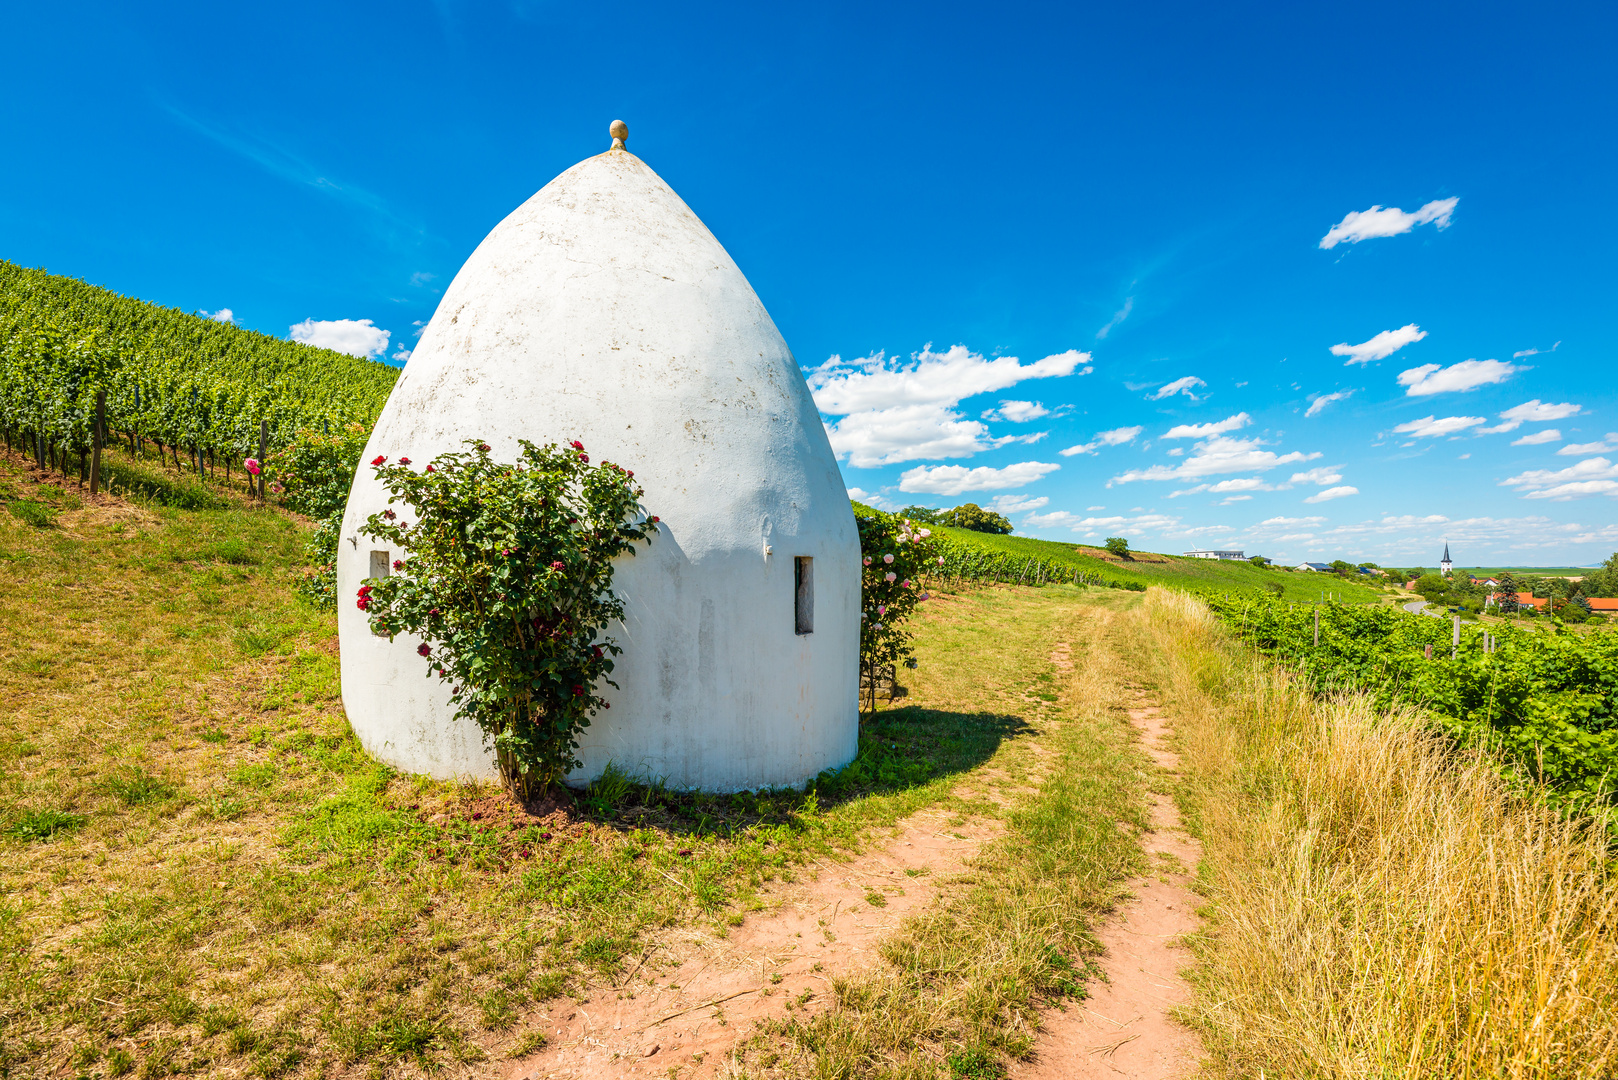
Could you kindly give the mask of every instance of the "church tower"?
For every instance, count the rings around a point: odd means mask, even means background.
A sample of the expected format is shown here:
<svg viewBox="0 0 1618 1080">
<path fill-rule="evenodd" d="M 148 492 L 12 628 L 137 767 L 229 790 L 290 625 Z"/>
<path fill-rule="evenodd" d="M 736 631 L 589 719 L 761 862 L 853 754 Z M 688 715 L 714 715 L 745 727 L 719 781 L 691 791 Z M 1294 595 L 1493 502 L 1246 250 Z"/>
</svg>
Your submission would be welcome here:
<svg viewBox="0 0 1618 1080">
<path fill-rule="evenodd" d="M 1443 575 L 1447 576 L 1451 573 L 1452 567 L 1452 561 L 1446 540 L 1443 556 L 1440 562 L 1440 570 Z"/>
</svg>

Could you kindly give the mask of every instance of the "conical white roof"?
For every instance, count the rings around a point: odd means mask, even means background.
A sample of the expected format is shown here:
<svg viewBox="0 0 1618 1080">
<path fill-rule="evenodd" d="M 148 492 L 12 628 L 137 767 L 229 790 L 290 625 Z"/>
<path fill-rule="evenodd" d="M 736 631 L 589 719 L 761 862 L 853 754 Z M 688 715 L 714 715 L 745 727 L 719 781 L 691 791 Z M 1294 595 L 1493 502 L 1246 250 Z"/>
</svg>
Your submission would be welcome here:
<svg viewBox="0 0 1618 1080">
<path fill-rule="evenodd" d="M 371 437 L 365 456 L 408 454 L 420 462 L 476 436 L 511 460 L 520 437 L 539 442 L 580 439 L 593 456 L 632 468 L 664 530 L 640 556 L 621 561 L 615 583 L 629 605 L 612 706 L 583 736 L 587 776 L 609 761 L 684 786 L 718 790 L 797 782 L 851 759 L 857 742 L 858 543 L 847 495 L 824 429 L 792 354 L 739 268 L 700 220 L 653 170 L 628 151 L 616 148 L 566 170 L 497 226 L 458 272 L 413 353 Z M 414 640 L 374 638 L 348 599 L 368 572 L 374 542 L 356 534 L 366 515 L 382 508 L 387 497 L 362 466 L 345 516 L 339 575 L 345 706 L 366 748 L 399 767 L 445 775 L 490 769 L 477 735 L 451 724 L 443 688 L 425 678 Z M 815 632 L 794 633 L 795 557 L 813 558 Z"/>
</svg>

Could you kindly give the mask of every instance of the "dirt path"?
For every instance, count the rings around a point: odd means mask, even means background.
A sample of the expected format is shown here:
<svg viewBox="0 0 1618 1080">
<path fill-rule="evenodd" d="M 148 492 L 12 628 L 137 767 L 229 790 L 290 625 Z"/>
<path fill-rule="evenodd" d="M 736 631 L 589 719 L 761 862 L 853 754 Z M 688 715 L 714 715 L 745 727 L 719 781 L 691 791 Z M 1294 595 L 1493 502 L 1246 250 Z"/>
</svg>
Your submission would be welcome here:
<svg viewBox="0 0 1618 1080">
<path fill-rule="evenodd" d="M 524 1027 L 547 1036 L 546 1046 L 504 1070 L 509 1080 L 667 1076 L 674 1067 L 682 1080 L 716 1075 L 731 1048 L 748 1035 L 758 1019 L 797 1011 L 801 1016 L 826 1007 L 832 978 L 865 969 L 877 962 L 880 941 L 933 900 L 941 884 L 960 872 L 984 841 L 1000 831 L 994 821 L 950 825 L 951 812 L 930 809 L 901 822 L 896 837 L 845 863 L 826 861 L 811 869 L 816 878 L 780 888 L 765 898 L 775 909 L 754 915 L 725 935 L 686 929 L 661 939 L 616 989 L 604 989 L 581 1000 L 556 1001 L 526 1019 Z"/>
<path fill-rule="evenodd" d="M 1168 1080 L 1189 1075 L 1203 1051 L 1198 1037 L 1169 1018 L 1171 1008 L 1189 999 L 1190 987 L 1178 972 L 1191 960 L 1188 951 L 1175 940 L 1200 928 L 1195 912 L 1200 900 L 1188 886 L 1201 854 L 1201 844 L 1184 832 L 1177 808 L 1169 796 L 1150 792 L 1152 829 L 1142 840 L 1155 872 L 1127 883 L 1132 896 L 1096 933 L 1106 951 L 1099 964 L 1108 981 L 1089 984 L 1090 998 L 1046 1013 L 1032 1062 L 1012 1068 L 1012 1080 L 1120 1080 Z M 1153 761 L 1170 772 L 1178 771 L 1178 757 L 1166 748 L 1167 723 L 1155 706 L 1143 702 L 1128 714 L 1142 735 L 1144 748 Z"/>
</svg>

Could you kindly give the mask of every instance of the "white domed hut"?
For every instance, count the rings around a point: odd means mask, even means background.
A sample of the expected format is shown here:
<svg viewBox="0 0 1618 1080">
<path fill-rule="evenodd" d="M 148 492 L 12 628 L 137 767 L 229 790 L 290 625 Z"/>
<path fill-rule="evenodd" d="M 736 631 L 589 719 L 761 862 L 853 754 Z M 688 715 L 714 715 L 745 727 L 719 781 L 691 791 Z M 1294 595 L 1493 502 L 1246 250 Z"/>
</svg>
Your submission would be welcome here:
<svg viewBox="0 0 1618 1080">
<path fill-rule="evenodd" d="M 370 437 L 364 458 L 409 456 L 422 463 L 472 437 L 487 441 L 498 459 L 515 460 L 520 437 L 539 443 L 580 439 L 594 458 L 632 468 L 662 526 L 651 542 L 617 564 L 613 586 L 625 600 L 626 620 L 609 631 L 624 649 L 605 695 L 611 704 L 580 736 L 583 767 L 568 780 L 586 783 L 608 764 L 682 788 L 723 791 L 796 784 L 851 761 L 857 749 L 860 562 L 856 522 L 826 434 L 795 359 L 747 280 L 714 236 L 660 177 L 623 147 L 624 127 L 613 124 L 613 149 L 567 169 L 498 225 L 460 269 L 412 354 Z M 441 777 L 498 775 L 476 725 L 455 719 L 444 682 L 428 675 L 414 636 L 376 637 L 352 599 L 364 578 L 385 573 L 399 553 L 358 532 L 367 516 L 386 507 L 387 493 L 362 465 L 347 503 L 337 561 L 342 697 L 351 725 L 370 754 L 400 769 Z"/>
</svg>

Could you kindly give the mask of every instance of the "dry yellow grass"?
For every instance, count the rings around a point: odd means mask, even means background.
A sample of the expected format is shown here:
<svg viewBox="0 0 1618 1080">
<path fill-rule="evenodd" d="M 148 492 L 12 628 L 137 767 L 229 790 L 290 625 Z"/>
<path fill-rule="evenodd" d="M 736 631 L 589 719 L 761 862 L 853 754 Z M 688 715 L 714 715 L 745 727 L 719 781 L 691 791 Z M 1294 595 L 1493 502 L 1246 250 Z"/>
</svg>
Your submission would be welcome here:
<svg viewBox="0 0 1618 1080">
<path fill-rule="evenodd" d="M 1173 712 L 1186 774 L 1181 803 L 1207 846 L 1203 878 L 1212 923 L 1198 947 L 1197 1001 L 1188 1014 L 1213 1052 L 1210 1075 L 1250 1077 L 1611 1077 L 1618 1074 L 1618 902 L 1603 823 L 1568 822 L 1514 794 L 1478 754 L 1456 750 L 1428 731 L 1413 712 L 1379 715 L 1361 698 L 1313 699 L 1280 670 L 1231 643 L 1196 599 L 1155 589 L 1132 617 L 1141 656 L 1151 656 L 1162 693 Z"/>
</svg>

